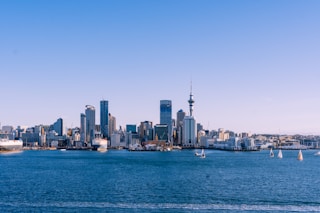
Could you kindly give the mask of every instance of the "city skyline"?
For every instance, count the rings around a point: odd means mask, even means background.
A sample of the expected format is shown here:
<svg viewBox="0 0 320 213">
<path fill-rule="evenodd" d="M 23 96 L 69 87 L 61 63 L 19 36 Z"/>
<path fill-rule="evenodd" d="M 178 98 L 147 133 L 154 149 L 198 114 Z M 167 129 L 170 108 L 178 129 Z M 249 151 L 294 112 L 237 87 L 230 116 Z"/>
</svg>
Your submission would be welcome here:
<svg viewBox="0 0 320 213">
<path fill-rule="evenodd" d="M 193 114 L 197 122 L 202 124 L 206 130 L 222 128 L 238 132 L 296 134 L 320 134 L 320 100 L 317 96 L 320 86 L 317 81 L 320 77 L 319 42 L 320 30 L 317 26 L 320 20 L 319 8 L 320 2 L 313 1 L 158 1 L 44 1 L 32 0 L 27 2 L 14 0 L 0 3 L 1 30 L 0 39 L 1 47 L 0 51 L 1 91 L 2 106 L 0 112 L 0 125 L 29 126 L 54 123 L 59 117 L 63 119 L 65 127 L 80 127 L 80 113 L 84 113 L 86 104 L 96 107 L 96 124 L 100 123 L 99 115 L 100 100 L 109 100 L 109 111 L 117 120 L 117 128 L 147 120 L 155 124 L 160 123 L 159 114 L 159 100 L 172 100 L 172 117 L 176 119 L 176 113 L 181 109 L 188 114 L 189 81 L 193 82 L 193 92 L 195 103 Z"/>
</svg>

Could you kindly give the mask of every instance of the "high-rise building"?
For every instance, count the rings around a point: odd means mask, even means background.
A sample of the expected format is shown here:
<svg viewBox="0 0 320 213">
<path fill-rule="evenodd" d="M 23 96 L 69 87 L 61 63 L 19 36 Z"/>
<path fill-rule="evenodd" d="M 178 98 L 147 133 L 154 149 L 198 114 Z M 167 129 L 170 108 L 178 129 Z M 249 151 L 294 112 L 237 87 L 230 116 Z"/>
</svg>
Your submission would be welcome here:
<svg viewBox="0 0 320 213">
<path fill-rule="evenodd" d="M 128 132 L 136 133 L 137 132 L 137 128 L 136 125 L 131 124 L 127 124 L 126 127 L 126 132 L 127 132 L 130 133 Z"/>
<path fill-rule="evenodd" d="M 143 123 L 142 121 L 139 127 L 139 135 L 140 139 L 143 143 L 143 141 L 153 140 L 153 126 L 152 122 L 148 121 L 144 121 Z"/>
<path fill-rule="evenodd" d="M 160 124 L 163 124 L 167 125 L 168 131 L 168 139 L 171 140 L 172 136 L 172 101 L 170 100 L 160 100 Z"/>
<path fill-rule="evenodd" d="M 180 145 L 182 144 L 183 138 L 183 122 L 184 118 L 186 115 L 186 114 L 181 108 L 177 113 L 177 119 L 176 123 L 177 131 L 177 144 Z"/>
<path fill-rule="evenodd" d="M 83 113 L 81 113 L 80 118 L 80 141 L 82 142 L 86 142 L 86 115 Z"/>
<path fill-rule="evenodd" d="M 154 126 L 154 132 L 155 138 L 156 138 L 160 141 L 168 141 L 168 126 L 165 124 L 158 124 Z"/>
<path fill-rule="evenodd" d="M 109 113 L 109 118 L 108 116 L 109 124 L 108 135 L 110 136 L 112 135 L 115 130 L 116 132 L 116 118 Z"/>
<path fill-rule="evenodd" d="M 183 126 L 183 146 L 192 147 L 194 147 L 196 144 L 196 136 L 197 138 L 196 129 L 196 122 L 194 117 L 193 116 L 193 105 L 195 101 L 194 102 L 192 91 L 192 86 L 191 84 L 191 88 L 189 100 L 188 99 L 190 115 L 184 117 Z"/>
<path fill-rule="evenodd" d="M 199 123 L 197 123 L 197 132 L 201 131 L 202 129 L 203 131 L 203 125 Z"/>
<path fill-rule="evenodd" d="M 59 135 L 57 136 L 62 136 L 63 134 L 63 122 L 62 118 L 59 118 L 53 125 L 53 130 Z"/>
<path fill-rule="evenodd" d="M 95 133 L 95 110 L 94 106 L 88 105 L 86 105 L 85 116 L 86 114 L 86 142 L 92 143 L 90 142 L 94 139 Z"/>
<path fill-rule="evenodd" d="M 100 124 L 101 132 L 104 138 L 106 138 L 110 136 L 112 134 L 109 134 L 109 118 L 108 101 L 106 100 L 101 100 L 100 103 Z"/>
<path fill-rule="evenodd" d="M 196 131 L 196 124 L 195 120 L 193 116 L 187 116 L 184 118 L 183 129 L 183 139 L 184 141 L 183 146 L 190 147 L 194 147 L 196 144 L 196 136 L 197 138 Z"/>
</svg>

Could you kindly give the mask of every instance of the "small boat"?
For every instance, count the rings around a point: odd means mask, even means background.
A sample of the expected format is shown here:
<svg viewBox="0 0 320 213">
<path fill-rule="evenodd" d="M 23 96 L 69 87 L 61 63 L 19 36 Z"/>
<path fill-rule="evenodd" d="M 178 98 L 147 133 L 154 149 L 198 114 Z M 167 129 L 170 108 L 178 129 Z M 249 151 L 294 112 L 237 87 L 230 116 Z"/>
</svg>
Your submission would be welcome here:
<svg viewBox="0 0 320 213">
<path fill-rule="evenodd" d="M 203 148 L 202 151 L 200 155 L 200 158 L 205 158 L 206 156 Z"/>
<path fill-rule="evenodd" d="M 300 148 L 298 155 L 297 160 L 302 161 L 303 159 L 303 157 L 301 149 Z"/>
<path fill-rule="evenodd" d="M 202 153 L 195 152 L 195 156 L 200 156 L 201 154 Z"/>
<path fill-rule="evenodd" d="M 101 146 L 97 148 L 97 151 L 100 152 L 107 152 L 107 148 L 103 146 Z"/>
<path fill-rule="evenodd" d="M 319 151 L 314 154 L 316 156 L 320 156 L 320 151 Z"/>
<path fill-rule="evenodd" d="M 270 157 L 274 157 L 274 154 L 271 147 L 270 151 L 270 155 L 269 153 Z"/>
<path fill-rule="evenodd" d="M 278 153 L 277 157 L 281 159 L 283 158 L 282 152 L 281 148 Z"/>
</svg>

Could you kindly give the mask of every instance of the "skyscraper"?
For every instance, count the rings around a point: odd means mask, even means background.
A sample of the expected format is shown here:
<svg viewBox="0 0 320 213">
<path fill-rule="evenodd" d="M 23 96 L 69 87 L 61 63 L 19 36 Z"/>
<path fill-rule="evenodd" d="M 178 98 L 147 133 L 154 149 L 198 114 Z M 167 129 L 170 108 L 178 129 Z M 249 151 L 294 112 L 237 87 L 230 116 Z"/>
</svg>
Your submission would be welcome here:
<svg viewBox="0 0 320 213">
<path fill-rule="evenodd" d="M 116 131 L 116 118 L 109 113 L 109 119 L 108 117 L 109 123 L 108 127 L 109 125 L 108 133 L 109 137 L 114 133 L 112 132 Z"/>
<path fill-rule="evenodd" d="M 171 142 L 172 132 L 172 104 L 171 100 L 160 100 L 160 124 L 166 124 L 168 127 L 168 138 Z"/>
<path fill-rule="evenodd" d="M 183 122 L 184 118 L 186 115 L 186 114 L 181 108 L 177 113 L 177 119 L 176 123 L 177 129 L 177 144 L 180 145 L 182 144 L 183 138 Z"/>
<path fill-rule="evenodd" d="M 110 136 L 109 133 L 109 118 L 108 101 L 106 100 L 101 100 L 100 103 L 100 124 L 101 132 L 104 138 L 106 138 Z"/>
<path fill-rule="evenodd" d="M 81 113 L 80 118 L 80 141 L 82 142 L 86 142 L 86 115 L 83 113 Z"/>
<path fill-rule="evenodd" d="M 63 122 L 62 118 L 60 118 L 53 124 L 53 128 L 58 135 L 58 136 L 62 136 L 63 134 Z"/>
<path fill-rule="evenodd" d="M 142 121 L 139 127 L 139 136 L 142 142 L 143 141 L 153 140 L 153 123 L 149 121 L 144 121 L 143 123 Z"/>
<path fill-rule="evenodd" d="M 92 143 L 91 142 L 93 138 L 94 140 L 95 130 L 95 110 L 94 106 L 88 105 L 86 105 L 85 116 L 86 114 L 86 142 Z"/>
</svg>

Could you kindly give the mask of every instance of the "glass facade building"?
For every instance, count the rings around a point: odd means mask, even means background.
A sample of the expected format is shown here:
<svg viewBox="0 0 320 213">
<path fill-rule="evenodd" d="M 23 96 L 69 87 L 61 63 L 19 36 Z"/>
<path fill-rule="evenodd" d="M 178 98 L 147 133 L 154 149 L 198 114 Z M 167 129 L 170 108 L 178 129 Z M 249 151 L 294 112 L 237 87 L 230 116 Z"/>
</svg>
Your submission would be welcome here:
<svg viewBox="0 0 320 213">
<path fill-rule="evenodd" d="M 172 101 L 170 100 L 161 100 L 160 103 L 160 124 L 163 124 L 167 125 L 168 131 L 168 138 L 171 142 L 172 132 Z"/>
<path fill-rule="evenodd" d="M 80 140 L 81 142 L 85 142 L 86 140 L 86 115 L 83 113 L 81 113 L 80 116 Z"/>
<path fill-rule="evenodd" d="M 127 124 L 126 127 L 126 132 L 130 132 L 135 133 L 137 132 L 137 128 L 136 125 L 131 124 Z"/>
<path fill-rule="evenodd" d="M 109 136 L 109 118 L 108 101 L 106 100 L 101 100 L 100 103 L 100 124 L 101 132 L 104 138 L 110 137 Z"/>
<path fill-rule="evenodd" d="M 154 126 L 154 132 L 155 138 L 156 138 L 160 141 L 168 141 L 168 126 L 164 124 L 159 124 Z"/>
<path fill-rule="evenodd" d="M 63 134 L 63 120 L 64 119 L 60 118 L 53 124 L 53 127 L 54 131 L 59 135 L 57 136 L 62 136 Z"/>
<path fill-rule="evenodd" d="M 95 132 L 95 109 L 94 107 L 90 105 L 86 105 L 85 116 L 86 114 L 86 142 L 92 143 L 91 142 L 93 138 L 94 140 Z"/>
</svg>

